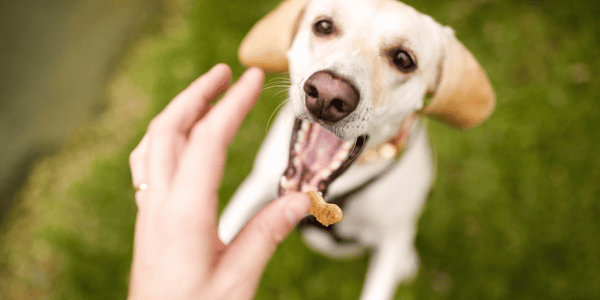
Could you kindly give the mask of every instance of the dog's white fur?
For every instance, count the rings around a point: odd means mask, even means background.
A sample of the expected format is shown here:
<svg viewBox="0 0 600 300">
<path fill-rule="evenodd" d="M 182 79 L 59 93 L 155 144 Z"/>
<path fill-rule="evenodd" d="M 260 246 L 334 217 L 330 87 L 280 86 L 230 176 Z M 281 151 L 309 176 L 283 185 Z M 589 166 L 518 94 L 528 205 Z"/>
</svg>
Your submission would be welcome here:
<svg viewBox="0 0 600 300">
<path fill-rule="evenodd" d="M 423 96 L 435 83 L 437 76 L 437 64 L 442 53 L 440 45 L 444 34 L 452 34 L 451 30 L 446 32 L 430 18 L 399 2 L 391 2 L 377 6 L 373 5 L 374 1 L 354 0 L 345 0 L 341 6 L 339 1 L 312 1 L 306 8 L 305 17 L 300 24 L 298 32 L 288 53 L 290 77 L 292 81 L 290 96 L 295 114 L 309 120 L 307 110 L 304 104 L 303 82 L 312 74 L 320 70 L 329 70 L 349 79 L 355 84 L 361 95 L 360 103 L 356 110 L 349 116 L 331 126 L 321 123 L 327 129 L 335 133 L 344 140 L 355 140 L 359 134 L 368 133 L 371 145 L 383 142 L 396 133 L 400 121 L 409 114 L 423 107 Z M 417 57 L 419 67 L 414 73 L 404 74 L 394 67 L 387 56 L 381 53 L 398 45 L 401 44 Z M 342 33 L 333 38 L 317 38 L 312 32 L 312 23 L 321 16 L 331 16 Z"/>
<path fill-rule="evenodd" d="M 374 147 L 395 135 L 401 122 L 410 114 L 423 109 L 425 96 L 435 91 L 442 80 L 440 66 L 453 43 L 458 43 L 451 29 L 440 25 L 431 18 L 399 2 L 386 0 L 319 0 L 306 3 L 293 41 L 287 53 L 291 83 L 289 91 L 290 103 L 276 119 L 257 156 L 253 170 L 235 194 L 220 219 L 219 234 L 223 242 L 230 242 L 247 221 L 261 208 L 276 197 L 278 183 L 287 165 L 293 117 L 288 114 L 290 108 L 297 117 L 315 122 L 305 106 L 304 82 L 313 73 L 323 70 L 332 71 L 350 80 L 360 93 L 360 104 L 351 115 L 332 125 L 320 124 L 345 140 L 354 140 L 361 134 L 369 134 L 368 147 Z M 370 164 L 354 165 L 330 185 L 328 199 L 343 194 L 392 165 L 387 173 L 349 199 L 344 209 L 344 219 L 336 226 L 339 235 L 357 240 L 355 245 L 339 245 L 326 234 L 315 228 L 306 229 L 301 233 L 308 245 L 315 250 L 333 257 L 351 257 L 361 254 L 367 249 L 373 249 L 368 272 L 361 299 L 390 299 L 398 283 L 414 276 L 418 269 L 418 255 L 413 245 L 417 221 L 433 181 L 434 173 L 433 157 L 426 131 L 422 123 L 418 123 L 411 136 L 404 154 L 398 162 L 378 161 Z M 399 45 L 409 50 L 416 59 L 417 69 L 409 73 L 400 72 L 390 61 L 386 51 Z M 324 16 L 331 18 L 339 32 L 336 37 L 316 37 L 312 29 L 314 22 Z"/>
</svg>

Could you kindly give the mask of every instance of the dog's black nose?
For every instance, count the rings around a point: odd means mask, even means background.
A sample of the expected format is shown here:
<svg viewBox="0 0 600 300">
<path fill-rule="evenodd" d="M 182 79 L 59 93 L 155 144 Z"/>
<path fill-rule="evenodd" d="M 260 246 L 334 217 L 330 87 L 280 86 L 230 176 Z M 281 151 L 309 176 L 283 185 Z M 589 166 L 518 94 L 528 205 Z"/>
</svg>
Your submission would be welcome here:
<svg viewBox="0 0 600 300">
<path fill-rule="evenodd" d="M 304 90 L 306 94 L 306 106 L 310 113 L 319 119 L 329 122 L 336 122 L 347 116 L 355 110 L 359 102 L 359 93 L 352 83 L 345 78 L 337 75 L 329 71 L 320 71 L 311 75 L 306 81 L 304 85 Z"/>
</svg>

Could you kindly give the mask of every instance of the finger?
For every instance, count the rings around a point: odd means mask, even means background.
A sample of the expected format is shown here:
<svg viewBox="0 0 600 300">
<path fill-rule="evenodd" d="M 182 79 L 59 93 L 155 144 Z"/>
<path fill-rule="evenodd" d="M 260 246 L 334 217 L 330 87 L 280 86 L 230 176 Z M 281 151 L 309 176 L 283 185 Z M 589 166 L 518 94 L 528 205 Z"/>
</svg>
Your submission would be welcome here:
<svg viewBox="0 0 600 300">
<path fill-rule="evenodd" d="M 146 184 L 147 155 L 148 145 L 148 136 L 146 133 L 143 138 L 130 155 L 129 161 L 131 170 L 133 187 L 137 189 L 143 184 Z M 136 190 L 135 195 L 136 203 L 139 209 L 141 203 L 141 199 L 145 193 L 141 190 Z"/>
<path fill-rule="evenodd" d="M 197 123 L 190 134 L 189 141 L 180 160 L 180 168 L 174 179 L 174 191 L 182 197 L 173 197 L 178 200 L 180 208 L 206 214 L 202 218 L 210 221 L 207 226 L 215 226 L 216 202 L 216 192 L 220 181 L 225 159 L 227 145 L 239 127 L 243 119 L 257 99 L 260 92 L 264 76 L 262 70 L 255 68 L 250 68 L 236 83 L 202 121 Z M 215 199 L 215 201 L 197 201 L 206 198 Z"/>
<path fill-rule="evenodd" d="M 139 184 L 143 183 L 146 171 L 146 159 L 148 144 L 148 136 L 149 135 L 145 134 L 140 142 L 136 147 L 131 153 L 129 158 L 130 168 L 132 175 L 132 181 L 135 187 L 139 185 Z"/>
<path fill-rule="evenodd" d="M 177 165 L 177 159 L 186 142 L 188 133 L 195 120 L 199 119 L 204 112 L 210 107 L 208 103 L 225 90 L 229 83 L 231 73 L 229 67 L 225 65 L 218 65 L 194 82 L 186 90 L 176 97 L 168 107 L 152 121 L 149 130 L 149 140 L 147 177 L 149 188 L 152 189 L 152 194 L 157 196 L 157 199 L 162 199 L 162 195 L 170 184 Z"/>
<path fill-rule="evenodd" d="M 227 91 L 223 98 L 206 117 L 206 121 L 214 128 L 217 135 L 223 137 L 225 147 L 235 135 L 241 123 L 256 101 L 261 91 L 264 79 L 264 74 L 262 70 L 256 67 L 247 70 L 234 86 Z"/>
<path fill-rule="evenodd" d="M 310 201 L 306 195 L 298 193 L 286 196 L 272 202 L 255 215 L 226 249 L 221 258 L 215 274 L 216 282 L 227 282 L 234 285 L 246 285 L 245 291 L 252 293 L 258 284 L 263 271 L 277 246 L 286 236 L 300 219 L 310 211 Z M 231 287 L 220 287 L 227 289 Z"/>
<path fill-rule="evenodd" d="M 166 118 L 165 122 L 174 122 L 170 124 L 182 133 L 187 135 L 192 127 L 210 108 L 210 103 L 219 95 L 229 87 L 231 76 L 231 70 L 227 64 L 217 64 L 205 74 L 198 78 L 172 100 L 163 111 L 161 115 Z"/>
</svg>

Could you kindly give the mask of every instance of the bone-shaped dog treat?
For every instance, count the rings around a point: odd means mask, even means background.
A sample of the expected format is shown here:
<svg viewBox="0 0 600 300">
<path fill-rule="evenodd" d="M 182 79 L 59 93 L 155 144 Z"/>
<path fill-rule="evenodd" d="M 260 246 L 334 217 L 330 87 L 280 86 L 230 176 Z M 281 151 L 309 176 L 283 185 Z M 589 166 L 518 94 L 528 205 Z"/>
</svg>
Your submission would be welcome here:
<svg viewBox="0 0 600 300">
<path fill-rule="evenodd" d="M 311 202 L 311 207 L 309 213 L 316 217 L 317 221 L 326 226 L 340 222 L 343 218 L 343 214 L 341 208 L 335 204 L 326 203 L 323 198 L 318 192 L 314 191 L 309 191 L 304 193 L 310 198 Z"/>
</svg>

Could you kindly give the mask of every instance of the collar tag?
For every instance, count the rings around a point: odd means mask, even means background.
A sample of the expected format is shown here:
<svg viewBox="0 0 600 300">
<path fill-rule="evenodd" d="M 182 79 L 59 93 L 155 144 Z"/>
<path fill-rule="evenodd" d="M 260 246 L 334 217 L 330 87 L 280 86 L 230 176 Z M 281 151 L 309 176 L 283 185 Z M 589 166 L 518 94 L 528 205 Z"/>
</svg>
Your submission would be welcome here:
<svg viewBox="0 0 600 300">
<path fill-rule="evenodd" d="M 358 158 L 356 164 L 365 164 L 372 163 L 379 160 L 397 160 L 401 157 L 415 125 L 419 118 L 416 113 L 410 113 L 402 122 L 397 134 L 384 143 L 363 152 Z"/>
</svg>

